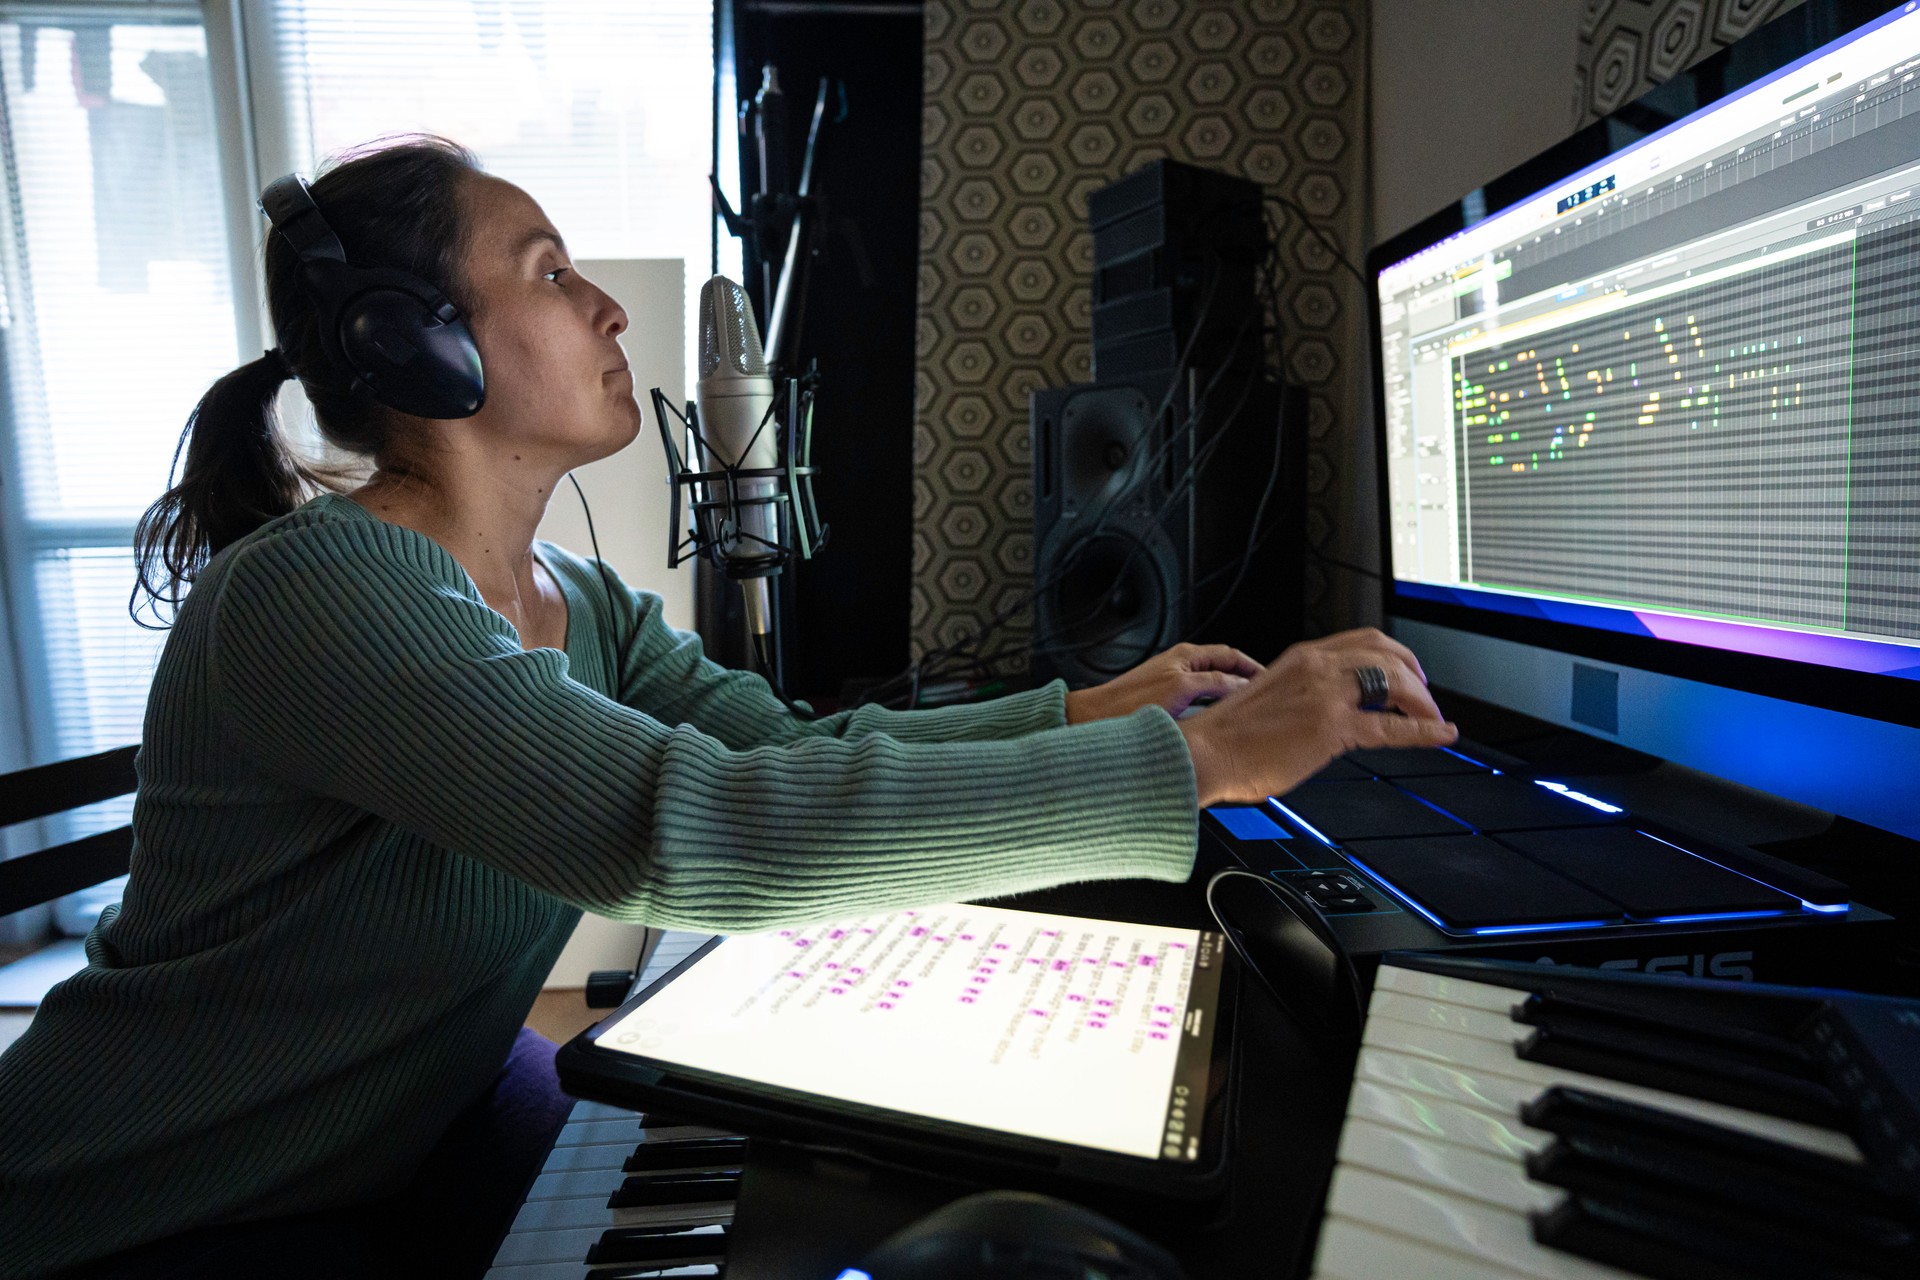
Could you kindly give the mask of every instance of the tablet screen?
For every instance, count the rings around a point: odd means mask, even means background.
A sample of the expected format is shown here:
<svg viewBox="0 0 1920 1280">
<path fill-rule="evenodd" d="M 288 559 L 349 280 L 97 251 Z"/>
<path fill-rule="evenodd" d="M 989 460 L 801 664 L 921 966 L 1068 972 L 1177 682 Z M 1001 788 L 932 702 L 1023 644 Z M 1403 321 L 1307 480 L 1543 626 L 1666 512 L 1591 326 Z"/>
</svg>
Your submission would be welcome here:
<svg viewBox="0 0 1920 1280">
<path fill-rule="evenodd" d="M 1197 1161 L 1220 988 L 1221 938 L 1214 933 L 958 904 L 727 938 L 594 1035 L 597 1046 L 664 1064 L 868 1106 L 1127 1155 L 1185 1162 Z"/>
</svg>

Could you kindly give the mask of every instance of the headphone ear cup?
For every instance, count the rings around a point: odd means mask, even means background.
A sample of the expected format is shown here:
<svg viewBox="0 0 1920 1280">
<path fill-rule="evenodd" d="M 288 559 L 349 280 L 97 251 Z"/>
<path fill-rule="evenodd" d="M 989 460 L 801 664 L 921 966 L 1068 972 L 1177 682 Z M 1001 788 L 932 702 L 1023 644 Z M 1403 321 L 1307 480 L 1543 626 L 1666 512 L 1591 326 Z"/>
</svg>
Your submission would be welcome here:
<svg viewBox="0 0 1920 1280">
<path fill-rule="evenodd" d="M 437 311 L 418 295 L 396 287 L 373 287 L 357 295 L 341 309 L 338 333 L 339 350 L 352 372 L 377 401 L 399 411 L 426 418 L 459 420 L 477 413 L 485 401 L 484 375 L 480 356 L 465 319 L 444 303 Z"/>
</svg>

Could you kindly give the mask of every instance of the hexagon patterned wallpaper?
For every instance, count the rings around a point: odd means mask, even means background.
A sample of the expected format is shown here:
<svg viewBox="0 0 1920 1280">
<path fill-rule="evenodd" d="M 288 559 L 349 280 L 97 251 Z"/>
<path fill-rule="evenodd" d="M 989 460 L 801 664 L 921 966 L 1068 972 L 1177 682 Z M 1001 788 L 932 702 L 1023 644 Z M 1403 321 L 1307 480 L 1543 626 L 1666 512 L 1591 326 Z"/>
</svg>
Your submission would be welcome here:
<svg viewBox="0 0 1920 1280">
<path fill-rule="evenodd" d="M 1572 121 L 1577 128 L 1609 113 L 1696 62 L 1799 4 L 1802 0 L 1587 0 L 1582 15 Z"/>
<path fill-rule="evenodd" d="M 1356 261 L 1364 248 L 1364 162 L 1367 6 L 1354 0 L 926 0 L 916 404 L 912 628 L 915 654 L 952 642 L 1024 594 L 1032 581 L 1029 391 L 1089 379 L 1092 241 L 1086 226 L 1086 193 L 1156 158 L 1169 157 L 1245 175 L 1291 198 Z M 1280 234 L 1287 370 L 1312 393 L 1309 537 L 1329 554 L 1345 558 L 1343 496 L 1370 464 L 1371 435 L 1362 421 L 1365 329 L 1355 282 L 1293 216 L 1270 203 Z M 1312 573 L 1309 608 L 1319 630 L 1347 622 L 1351 587 Z M 1010 642 L 1027 634 L 1024 614 L 1008 627 Z"/>
</svg>

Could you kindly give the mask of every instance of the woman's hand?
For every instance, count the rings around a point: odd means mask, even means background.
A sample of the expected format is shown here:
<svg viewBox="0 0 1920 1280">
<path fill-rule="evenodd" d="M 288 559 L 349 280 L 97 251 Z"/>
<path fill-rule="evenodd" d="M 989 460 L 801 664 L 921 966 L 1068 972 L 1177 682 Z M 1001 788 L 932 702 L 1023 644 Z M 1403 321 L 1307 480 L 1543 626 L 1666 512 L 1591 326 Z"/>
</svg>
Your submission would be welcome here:
<svg viewBox="0 0 1920 1280">
<path fill-rule="evenodd" d="M 1199 698 L 1225 699 L 1247 686 L 1263 669 L 1261 664 L 1230 646 L 1181 643 L 1161 653 L 1107 683 L 1066 694 L 1066 716 L 1069 724 L 1125 716 L 1147 705 L 1160 705 L 1176 718 Z"/>
<path fill-rule="evenodd" d="M 1254 803 L 1270 795 L 1283 795 L 1349 750 L 1366 747 L 1439 747 L 1457 740 L 1457 728 L 1444 720 L 1428 692 L 1418 660 L 1404 645 L 1370 627 L 1292 646 L 1229 701 L 1180 724 L 1192 755 L 1201 807 L 1227 801 Z M 1404 714 L 1361 710 L 1357 670 L 1375 666 L 1387 672 L 1387 706 Z"/>
</svg>

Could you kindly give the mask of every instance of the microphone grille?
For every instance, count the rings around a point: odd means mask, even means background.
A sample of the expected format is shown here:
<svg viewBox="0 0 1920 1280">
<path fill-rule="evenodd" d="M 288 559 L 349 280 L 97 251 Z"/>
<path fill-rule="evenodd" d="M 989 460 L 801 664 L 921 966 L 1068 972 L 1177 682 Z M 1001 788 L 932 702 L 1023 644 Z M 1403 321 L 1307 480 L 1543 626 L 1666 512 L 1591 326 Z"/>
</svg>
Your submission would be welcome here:
<svg viewBox="0 0 1920 1280">
<path fill-rule="evenodd" d="M 707 378 L 723 371 L 746 376 L 764 376 L 767 371 L 759 333 L 747 298 L 741 286 L 724 276 L 713 276 L 703 287 L 700 302 L 700 333 L 699 378 Z"/>
</svg>

